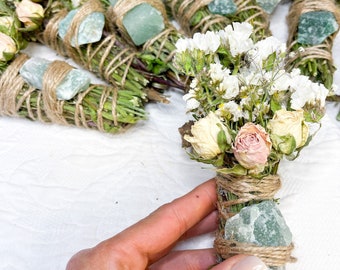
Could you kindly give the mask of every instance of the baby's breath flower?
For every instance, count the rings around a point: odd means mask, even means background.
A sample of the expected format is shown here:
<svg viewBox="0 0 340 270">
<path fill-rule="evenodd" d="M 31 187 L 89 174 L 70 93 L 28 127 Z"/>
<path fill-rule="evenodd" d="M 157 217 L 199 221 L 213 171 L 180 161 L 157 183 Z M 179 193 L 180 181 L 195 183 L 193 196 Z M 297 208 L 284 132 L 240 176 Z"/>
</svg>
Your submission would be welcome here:
<svg viewBox="0 0 340 270">
<path fill-rule="evenodd" d="M 240 23 L 236 22 L 231 25 L 228 25 L 225 29 L 218 32 L 219 35 L 223 44 L 227 44 L 229 46 L 231 54 L 235 57 L 235 56 L 243 53 L 248 51 L 248 50 L 252 48 L 253 44 L 253 42 L 250 36 L 252 33 L 252 26 L 248 23 Z"/>
</svg>

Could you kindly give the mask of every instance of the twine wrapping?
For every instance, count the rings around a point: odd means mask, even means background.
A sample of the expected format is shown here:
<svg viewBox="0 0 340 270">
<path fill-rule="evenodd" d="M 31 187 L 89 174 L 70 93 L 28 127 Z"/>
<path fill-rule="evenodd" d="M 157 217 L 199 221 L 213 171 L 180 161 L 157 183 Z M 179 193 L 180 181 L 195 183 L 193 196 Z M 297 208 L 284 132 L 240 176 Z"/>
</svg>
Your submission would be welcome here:
<svg viewBox="0 0 340 270">
<path fill-rule="evenodd" d="M 219 230 L 215 239 L 214 246 L 218 254 L 224 259 L 226 259 L 237 254 L 247 254 L 257 256 L 263 260 L 268 266 L 282 266 L 289 262 L 294 262 L 296 259 L 291 256 L 293 245 L 277 247 L 262 247 L 249 243 L 242 243 L 231 240 L 224 239 L 224 227 L 227 220 L 231 217 L 236 214 L 232 207 L 241 204 L 247 205 L 252 202 L 258 202 L 266 200 L 272 200 L 281 186 L 281 182 L 278 175 L 269 175 L 260 179 L 253 178 L 249 176 L 235 176 L 230 174 L 216 175 L 217 195 L 217 206 L 219 214 Z M 228 198 L 231 193 L 234 199 Z"/>
<path fill-rule="evenodd" d="M 287 20 L 289 27 L 289 34 L 287 43 L 288 51 L 297 52 L 287 60 L 287 66 L 290 68 L 296 68 L 303 67 L 308 60 L 314 60 L 319 61 L 323 68 L 320 66 L 316 73 L 310 72 L 309 77 L 314 78 L 318 77 L 317 81 L 324 83 L 327 88 L 331 88 L 333 79 L 332 79 L 335 69 L 332 53 L 333 41 L 339 31 L 340 25 L 340 9 L 338 8 L 333 0 L 324 0 L 320 1 L 314 0 L 295 0 L 290 8 Z M 296 47 L 298 44 L 297 39 L 299 20 L 300 16 L 304 13 L 314 11 L 328 11 L 333 13 L 339 26 L 338 30 L 332 34 L 321 44 L 312 46 L 304 46 L 303 51 L 296 51 Z"/>
<path fill-rule="evenodd" d="M 269 27 L 269 16 L 256 2 L 256 0 L 236 0 L 235 3 L 237 7 L 237 11 L 236 14 L 223 16 L 223 15 L 214 14 L 210 12 L 207 6 L 212 0 L 193 1 L 195 0 L 167 0 L 166 3 L 170 9 L 174 17 L 179 23 L 187 35 L 191 36 L 197 32 L 205 32 L 209 30 L 214 31 L 221 30 L 233 22 L 248 22 L 254 26 L 254 39 L 261 39 L 271 35 Z M 200 11 L 207 15 L 196 24 L 192 26 L 192 20 L 195 14 Z"/>
<path fill-rule="evenodd" d="M 127 80 L 128 73 L 136 56 L 136 52 L 128 47 L 118 48 L 115 44 L 120 43 L 115 34 L 109 35 L 93 45 L 91 44 L 80 46 L 76 44 L 74 47 L 71 46 L 72 38 L 77 35 L 80 24 L 85 17 L 92 12 L 98 11 L 102 11 L 102 6 L 97 0 L 92 0 L 84 3 L 74 17 L 63 41 L 58 35 L 58 27 L 61 20 L 66 16 L 68 12 L 66 9 L 59 12 L 51 18 L 39 39 L 42 43 L 55 50 L 60 54 L 71 58 L 78 64 L 105 80 L 113 84 L 124 86 Z M 119 79 L 113 76 L 114 73 L 121 73 L 124 75 Z"/>
<path fill-rule="evenodd" d="M 211 13 L 206 6 L 213 0 L 204 0 L 200 1 L 190 0 L 167 0 L 166 3 L 170 9 L 173 17 L 180 25 L 186 35 L 191 36 L 197 32 L 205 33 L 209 30 L 219 30 L 223 29 L 230 24 L 230 20 L 226 17 L 221 15 Z M 195 14 L 204 8 L 204 13 L 208 15 L 203 18 L 195 25 L 191 25 L 191 21 Z"/>
<path fill-rule="evenodd" d="M 54 123 L 64 125 L 71 125 L 91 129 L 96 129 L 103 132 L 107 132 L 105 125 L 116 127 L 121 131 L 130 125 L 123 123 L 119 123 L 116 109 L 118 97 L 118 89 L 112 86 L 96 85 L 92 85 L 84 91 L 76 95 L 75 99 L 68 101 L 63 101 L 57 100 L 55 90 L 58 85 L 65 77 L 72 67 L 66 63 L 61 61 L 53 61 L 45 73 L 43 79 L 43 90 L 41 91 L 32 87 L 25 82 L 19 73 L 20 68 L 29 58 L 24 54 L 20 54 L 7 68 L 0 78 L 0 115 L 16 117 L 24 117 L 35 121 L 36 120 L 46 123 Z M 92 116 L 88 114 L 86 107 L 87 97 L 94 95 L 95 88 L 100 94 L 100 96 L 92 99 L 91 107 L 97 107 L 96 111 L 95 122 Z M 65 107 L 71 107 L 70 112 Z M 103 115 L 105 112 L 106 118 Z M 110 117 L 107 116 L 110 112 Z"/>
<path fill-rule="evenodd" d="M 118 0 L 114 6 L 109 7 L 107 12 L 107 16 L 113 23 L 118 29 L 119 33 L 123 36 L 124 40 L 132 46 L 135 46 L 126 29 L 123 24 L 123 20 L 125 15 L 131 10 L 137 6 L 141 4 L 148 4 L 158 10 L 162 15 L 164 22 L 165 26 L 165 30 L 168 28 L 173 28 L 173 27 L 168 20 L 166 10 L 164 5 L 162 1 L 156 0 L 136 0 L 130 1 L 122 0 Z M 165 35 L 161 33 L 160 35 Z"/>
</svg>

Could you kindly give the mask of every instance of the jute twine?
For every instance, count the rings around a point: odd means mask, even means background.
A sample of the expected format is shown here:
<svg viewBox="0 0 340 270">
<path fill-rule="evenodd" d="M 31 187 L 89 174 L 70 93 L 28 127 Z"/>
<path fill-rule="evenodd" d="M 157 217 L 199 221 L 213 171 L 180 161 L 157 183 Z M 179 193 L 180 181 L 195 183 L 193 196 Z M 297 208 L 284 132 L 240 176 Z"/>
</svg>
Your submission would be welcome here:
<svg viewBox="0 0 340 270">
<path fill-rule="evenodd" d="M 169 34 L 167 28 L 175 29 L 168 20 L 166 10 L 164 5 L 162 1 L 156 0 L 135 0 L 131 1 L 123 0 L 118 0 L 114 6 L 110 6 L 107 12 L 107 16 L 113 23 L 117 28 L 120 34 L 122 35 L 126 42 L 130 44 L 130 46 L 135 46 L 126 29 L 123 23 L 124 16 L 131 10 L 137 6 L 141 4 L 149 4 L 160 12 L 163 18 L 165 26 L 165 33 L 163 30 L 157 38 L 161 36 L 165 36 Z M 143 49 L 146 49 L 145 44 Z"/>
<path fill-rule="evenodd" d="M 287 17 L 287 21 L 289 26 L 289 34 L 287 44 L 288 50 L 292 51 L 293 46 L 297 44 L 297 34 L 300 16 L 305 13 L 313 11 L 328 11 L 333 13 L 340 27 L 340 9 L 336 5 L 334 0 L 295 0 L 290 8 L 289 13 Z M 339 30 L 338 31 L 329 36 L 324 42 L 318 45 L 304 47 L 304 50 L 294 55 L 287 60 L 287 65 L 294 65 L 294 67 L 298 67 L 302 62 L 308 59 L 319 59 L 328 61 L 330 64 L 330 66 L 334 66 L 333 61 L 332 53 L 333 41 L 337 34 Z"/>
<path fill-rule="evenodd" d="M 117 88 L 111 86 L 93 85 L 79 94 L 71 102 L 65 101 L 57 100 L 56 95 L 56 88 L 65 77 L 72 67 L 66 63 L 61 61 L 53 61 L 44 74 L 43 81 L 43 87 L 42 91 L 36 89 L 28 85 L 23 79 L 19 73 L 20 68 L 29 58 L 24 54 L 20 54 L 7 68 L 0 79 L 0 114 L 10 116 L 19 116 L 19 111 L 23 110 L 27 111 L 27 118 L 44 122 L 50 122 L 63 125 L 67 125 L 72 124 L 78 127 L 94 128 L 104 132 L 104 120 L 103 115 L 105 102 L 111 102 L 111 111 L 114 125 L 118 127 L 118 121 L 116 111 L 117 98 L 118 92 Z M 98 101 L 97 116 L 97 122 L 90 121 L 87 117 L 83 105 L 83 100 L 96 87 L 104 88 Z M 74 113 L 66 115 L 64 109 L 65 102 L 74 107 Z"/>
<path fill-rule="evenodd" d="M 175 0 L 171 1 L 167 1 L 171 11 L 175 19 L 180 25 L 183 30 L 188 36 L 192 36 L 194 33 L 199 32 L 204 33 L 210 30 L 216 30 L 216 28 L 224 29 L 228 25 L 230 24 L 230 20 L 226 17 L 221 15 L 215 14 L 209 12 L 209 15 L 205 17 L 195 26 L 191 26 L 190 22 L 194 15 L 201 9 L 205 8 L 213 0 L 204 0 L 200 1 L 190 0 Z"/>
<path fill-rule="evenodd" d="M 224 226 L 226 221 L 236 213 L 232 212 L 231 207 L 238 204 L 254 201 L 272 200 L 281 186 L 281 182 L 278 175 L 271 175 L 264 177 L 261 179 L 256 179 L 249 176 L 236 176 L 228 174 L 216 175 L 217 195 L 218 199 L 217 206 L 220 217 L 220 227 L 216 237 L 214 245 L 217 252 L 224 260 L 236 254 L 246 254 L 258 256 L 260 258 L 269 266 L 281 266 L 287 263 L 297 260 L 290 255 L 294 247 L 293 245 L 276 247 L 262 247 L 247 243 L 242 243 L 232 240 L 234 239 L 226 240 L 224 237 Z M 227 193 L 232 193 L 236 198 L 232 200 L 227 198 Z"/>
<path fill-rule="evenodd" d="M 58 34 L 58 27 L 61 20 L 66 16 L 68 12 L 67 10 L 63 10 L 53 16 L 47 25 L 41 37 L 41 42 L 55 50 L 60 54 L 71 58 L 77 63 L 90 71 L 95 73 L 102 78 L 113 84 L 119 84 L 124 86 L 126 81 L 126 77 L 130 67 L 137 53 L 126 45 L 122 48 L 116 46 L 119 42 L 115 34 L 108 35 L 95 44 L 89 44 L 80 46 L 76 44 L 72 45 L 72 40 L 77 34 L 81 23 L 85 18 L 89 14 L 97 11 L 102 12 L 103 10 L 99 1 L 91 0 L 84 3 L 74 17 L 68 30 L 66 35 L 62 41 Z M 112 74 L 116 72 L 124 63 L 126 66 L 121 81 L 118 82 L 112 78 Z M 99 59 L 98 61 L 94 61 L 94 59 Z"/>
<path fill-rule="evenodd" d="M 237 7 L 237 11 L 235 15 L 228 16 L 224 16 L 216 14 L 213 14 L 208 11 L 209 15 L 202 19 L 197 25 L 193 26 L 190 25 L 191 20 L 193 17 L 200 9 L 207 8 L 206 6 L 212 1 L 210 0 L 204 0 L 200 1 L 190 0 L 175 0 L 171 1 L 169 0 L 168 3 L 174 17 L 179 23 L 187 35 L 192 36 L 196 32 L 205 32 L 209 30 L 220 30 L 224 29 L 227 25 L 231 24 L 233 18 L 237 18 L 241 13 L 252 12 L 253 14 L 245 19 L 245 21 L 253 25 L 255 37 L 259 31 L 264 31 L 268 37 L 271 33 L 269 29 L 269 17 L 267 13 L 253 0 L 236 0 L 235 3 Z"/>
</svg>

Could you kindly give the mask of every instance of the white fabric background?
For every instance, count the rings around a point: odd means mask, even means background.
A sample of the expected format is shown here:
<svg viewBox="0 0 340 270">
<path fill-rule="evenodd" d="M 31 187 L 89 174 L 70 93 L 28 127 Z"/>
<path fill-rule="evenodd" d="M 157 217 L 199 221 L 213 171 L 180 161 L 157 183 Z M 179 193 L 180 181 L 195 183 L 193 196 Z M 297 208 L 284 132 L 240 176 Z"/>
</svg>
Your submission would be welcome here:
<svg viewBox="0 0 340 270">
<path fill-rule="evenodd" d="M 92 246 L 113 235 L 147 215 L 161 205 L 186 193 L 199 184 L 214 176 L 213 172 L 189 158 L 181 147 L 178 129 L 187 119 L 181 93 L 169 90 L 170 105 L 148 104 L 149 119 L 136 125 L 123 134 L 112 135 L 70 127 L 43 124 L 26 120 L 4 117 L 0 119 L 0 270 L 62 270 L 72 254 L 81 249 Z M 287 270 L 317 269 L 339 270 L 340 261 L 340 214 L 339 210 L 340 196 L 340 124 L 334 118 L 339 108 L 330 103 L 321 129 L 309 147 L 305 148 L 298 159 L 293 162 L 283 161 L 280 168 L 283 186 L 278 195 L 281 199 L 280 207 L 293 233 L 295 246 L 294 255 L 298 257 L 298 263 L 287 265 Z M 281 4 L 272 17 L 271 27 L 275 36 L 285 42 L 288 33 L 285 19 L 289 4 Z M 214 235 L 208 235 L 180 244 L 178 248 L 196 248 L 211 247 Z M 57 54 L 41 46 L 30 46 L 27 53 L 55 59 Z M 340 36 L 335 40 L 334 53 L 335 62 L 340 67 Z M 335 82 L 340 86 L 340 71 L 335 73 Z"/>
</svg>

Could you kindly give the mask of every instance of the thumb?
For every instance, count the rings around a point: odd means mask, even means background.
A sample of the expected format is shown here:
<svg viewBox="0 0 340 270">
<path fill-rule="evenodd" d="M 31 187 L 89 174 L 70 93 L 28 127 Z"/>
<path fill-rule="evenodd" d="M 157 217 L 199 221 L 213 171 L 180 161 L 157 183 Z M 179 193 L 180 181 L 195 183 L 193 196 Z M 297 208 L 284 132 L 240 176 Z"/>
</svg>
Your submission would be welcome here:
<svg viewBox="0 0 340 270">
<path fill-rule="evenodd" d="M 212 268 L 210 269 L 213 270 L 268 270 L 267 266 L 257 257 L 253 256 L 241 255 L 236 255 L 226 260 Z"/>
</svg>

